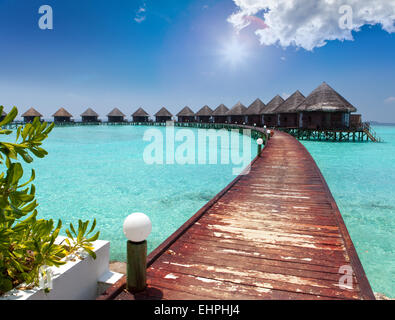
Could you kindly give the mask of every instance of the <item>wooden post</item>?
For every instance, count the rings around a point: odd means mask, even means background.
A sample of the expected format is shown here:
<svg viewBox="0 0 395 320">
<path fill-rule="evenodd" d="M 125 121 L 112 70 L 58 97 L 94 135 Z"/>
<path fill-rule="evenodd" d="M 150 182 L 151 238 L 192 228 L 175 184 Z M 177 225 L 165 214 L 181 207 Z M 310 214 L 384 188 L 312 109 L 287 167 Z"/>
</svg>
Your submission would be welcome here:
<svg viewBox="0 0 395 320">
<path fill-rule="evenodd" d="M 127 244 L 127 281 L 126 286 L 127 290 L 133 293 L 144 291 L 146 287 L 146 275 L 147 245 L 147 240 L 138 243 L 129 241 L 128 239 Z"/>
<path fill-rule="evenodd" d="M 257 153 L 258 151 L 257 156 L 260 156 L 262 149 L 262 145 L 258 145 L 258 149 Z"/>
</svg>

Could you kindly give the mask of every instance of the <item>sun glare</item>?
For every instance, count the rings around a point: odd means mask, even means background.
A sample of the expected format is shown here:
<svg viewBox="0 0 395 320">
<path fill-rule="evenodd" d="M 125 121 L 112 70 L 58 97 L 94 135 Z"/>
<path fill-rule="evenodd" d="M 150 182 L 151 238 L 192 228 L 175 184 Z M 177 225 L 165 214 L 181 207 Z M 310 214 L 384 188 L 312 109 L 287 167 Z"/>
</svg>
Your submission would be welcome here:
<svg viewBox="0 0 395 320">
<path fill-rule="evenodd" d="M 222 47 L 219 53 L 220 53 L 220 57 L 222 61 L 226 64 L 231 66 L 234 67 L 238 66 L 244 63 L 248 57 L 249 56 L 247 48 L 245 45 L 236 39 L 232 39 L 231 41 L 225 43 Z"/>
</svg>

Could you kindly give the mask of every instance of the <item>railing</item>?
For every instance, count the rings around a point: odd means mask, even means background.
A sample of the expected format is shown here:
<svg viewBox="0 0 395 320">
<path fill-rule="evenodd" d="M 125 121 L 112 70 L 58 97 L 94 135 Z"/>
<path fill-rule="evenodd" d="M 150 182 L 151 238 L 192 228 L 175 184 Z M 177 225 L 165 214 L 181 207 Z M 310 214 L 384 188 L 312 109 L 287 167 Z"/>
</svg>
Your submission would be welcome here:
<svg viewBox="0 0 395 320">
<path fill-rule="evenodd" d="M 366 122 L 362 123 L 362 128 L 364 132 L 372 137 L 370 138 L 376 142 L 384 142 L 384 140 L 379 137 L 378 136 L 376 132 L 371 126 L 369 122 Z"/>
<path fill-rule="evenodd" d="M 235 129 L 246 128 L 252 130 L 256 132 L 264 133 L 266 129 L 261 127 L 237 124 L 217 123 L 209 122 L 211 123 L 195 122 L 180 122 L 174 121 L 174 126 L 199 128 L 214 129 L 231 128 Z M 67 122 L 55 122 L 55 125 L 63 127 L 72 126 L 81 126 L 104 125 L 135 125 L 158 126 L 166 126 L 166 122 L 156 122 L 152 121 L 146 122 L 131 122 L 127 121 L 119 122 L 104 122 L 100 121 L 94 122 L 73 121 Z M 353 132 L 364 132 L 372 141 L 379 142 L 383 142 L 383 140 L 377 136 L 377 134 L 370 125 L 370 122 L 365 122 L 358 125 L 354 125 L 349 128 L 343 128 L 345 131 L 350 130 Z M 16 121 L 4 126 L 7 128 L 15 128 L 20 125 L 24 125 L 26 123 L 22 121 Z M 275 129 L 285 131 L 291 128 L 274 128 L 267 128 L 275 131 Z M 322 129 L 325 131 L 338 131 L 341 129 L 330 128 L 332 129 Z M 294 130 L 305 130 L 300 128 L 292 128 Z M 47 121 L 48 123 L 52 123 L 54 121 Z"/>
<path fill-rule="evenodd" d="M 231 129 L 238 130 L 241 134 L 245 133 L 241 130 L 245 129 L 252 131 L 251 137 L 254 139 L 263 138 L 265 145 L 270 136 L 266 128 L 245 125 L 220 123 L 184 122 L 177 122 L 173 121 L 174 126 L 179 127 L 185 127 L 207 129 L 214 129 L 218 130 L 220 129 L 233 130 Z M 126 121 L 120 122 L 100 122 L 102 121 L 94 122 L 71 121 L 69 122 L 54 122 L 57 127 L 58 126 L 64 127 L 71 126 L 79 126 L 102 125 L 129 125 L 136 126 L 140 125 L 151 126 L 165 126 L 168 124 L 165 122 L 130 122 Z M 25 125 L 26 123 L 22 121 L 16 121 L 3 126 L 6 128 L 16 128 L 20 125 Z M 47 123 L 54 123 L 52 122 L 47 120 Z"/>
</svg>

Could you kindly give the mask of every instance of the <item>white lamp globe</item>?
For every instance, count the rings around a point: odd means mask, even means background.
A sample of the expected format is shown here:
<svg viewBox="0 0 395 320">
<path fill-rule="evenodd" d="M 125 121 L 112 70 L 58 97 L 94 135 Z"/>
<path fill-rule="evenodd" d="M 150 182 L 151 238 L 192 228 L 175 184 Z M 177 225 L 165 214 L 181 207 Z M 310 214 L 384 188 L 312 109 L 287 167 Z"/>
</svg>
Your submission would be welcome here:
<svg viewBox="0 0 395 320">
<path fill-rule="evenodd" d="M 152 224 L 148 216 L 143 213 L 133 213 L 127 217 L 124 222 L 123 227 L 123 231 L 127 239 L 133 242 L 141 242 L 147 239 L 150 234 L 152 230 Z"/>
<path fill-rule="evenodd" d="M 264 144 L 263 143 L 263 139 L 262 138 L 258 138 L 257 140 L 257 144 L 260 145 Z"/>
</svg>

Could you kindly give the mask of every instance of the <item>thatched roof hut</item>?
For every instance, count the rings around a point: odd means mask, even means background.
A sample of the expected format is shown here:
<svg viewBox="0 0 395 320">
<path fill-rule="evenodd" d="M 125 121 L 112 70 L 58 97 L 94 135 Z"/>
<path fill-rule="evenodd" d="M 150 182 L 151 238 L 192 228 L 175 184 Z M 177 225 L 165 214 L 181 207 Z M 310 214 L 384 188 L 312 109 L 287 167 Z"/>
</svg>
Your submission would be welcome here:
<svg viewBox="0 0 395 320">
<path fill-rule="evenodd" d="M 31 108 L 29 109 L 24 113 L 21 116 L 25 118 L 26 117 L 43 117 L 43 115 L 36 110 L 37 109 Z"/>
<path fill-rule="evenodd" d="M 219 116 L 226 116 L 228 111 L 230 110 L 223 104 L 220 104 L 212 113 L 212 114 L 214 117 Z"/>
<path fill-rule="evenodd" d="M 276 109 L 276 113 L 294 113 L 297 111 L 297 107 L 303 102 L 306 100 L 305 96 L 298 90 L 289 97 Z"/>
<path fill-rule="evenodd" d="M 319 86 L 298 106 L 296 111 L 302 114 L 301 119 L 300 127 L 311 129 L 342 129 L 350 127 L 350 113 L 358 110 L 343 97 L 327 84 L 324 82 Z"/>
<path fill-rule="evenodd" d="M 245 113 L 247 116 L 247 123 L 250 125 L 254 125 L 261 126 L 262 121 L 262 117 L 261 116 L 266 105 L 258 98 L 248 107 Z"/>
<path fill-rule="evenodd" d="M 99 117 L 99 114 L 94 111 L 93 109 L 89 108 L 85 111 L 85 112 L 81 114 L 81 117 Z"/>
<path fill-rule="evenodd" d="M 196 114 L 196 116 L 212 116 L 213 110 L 209 107 L 206 105 L 200 109 Z"/>
<path fill-rule="evenodd" d="M 155 117 L 172 117 L 173 115 L 164 107 L 160 109 L 155 115 Z"/>
<path fill-rule="evenodd" d="M 132 114 L 132 117 L 149 117 L 149 115 L 144 109 L 140 107 L 139 109 Z"/>
<path fill-rule="evenodd" d="M 73 117 L 66 109 L 62 108 L 60 108 L 57 112 L 52 115 L 53 118 L 54 116 L 54 121 L 57 122 L 70 122 L 72 117 Z"/>
<path fill-rule="evenodd" d="M 69 118 L 73 117 L 66 109 L 62 108 L 60 108 L 56 113 L 51 116 L 54 117 L 64 117 Z"/>
<path fill-rule="evenodd" d="M 108 117 L 124 117 L 127 116 L 118 109 L 118 108 L 114 108 L 107 116 Z"/>
<path fill-rule="evenodd" d="M 214 123 L 223 123 L 227 122 L 227 113 L 229 110 L 224 104 L 220 104 L 213 112 L 212 115 Z"/>
<path fill-rule="evenodd" d="M 355 112 L 358 110 L 343 97 L 332 88 L 325 82 L 324 82 L 317 88 L 298 106 L 297 111 L 302 112 L 315 112 L 319 111 L 326 112 L 337 112 L 348 113 Z"/>
<path fill-rule="evenodd" d="M 195 113 L 187 106 L 185 107 L 181 110 L 181 111 L 177 113 L 177 117 L 184 116 L 186 117 L 195 116 Z"/>
<path fill-rule="evenodd" d="M 246 122 L 246 114 L 247 108 L 240 102 L 239 102 L 234 106 L 227 112 L 228 120 L 231 123 L 236 123 L 241 124 Z"/>
<path fill-rule="evenodd" d="M 213 113 L 213 110 L 209 107 L 206 105 L 200 109 L 196 114 L 197 120 L 198 122 L 202 122 L 206 123 L 210 122 L 210 119 Z"/>
<path fill-rule="evenodd" d="M 132 116 L 134 122 L 148 122 L 149 120 L 149 115 L 144 109 L 140 107 L 140 108 L 133 113 Z"/>
<path fill-rule="evenodd" d="M 276 113 L 276 109 L 284 102 L 284 100 L 281 96 L 277 95 L 263 108 L 262 115 L 263 113 L 263 124 L 269 127 L 274 127 L 278 125 L 278 118 Z"/>
<path fill-rule="evenodd" d="M 98 120 L 99 114 L 94 111 L 93 109 L 89 108 L 86 111 L 80 115 L 82 118 L 82 122 L 98 122 Z"/>
<path fill-rule="evenodd" d="M 263 114 L 276 114 L 276 110 L 284 101 L 284 100 L 280 95 L 276 95 L 266 106 L 267 107 L 263 108 Z"/>
<path fill-rule="evenodd" d="M 173 115 L 164 107 L 163 107 L 155 114 L 156 122 L 163 122 L 170 121 L 172 119 Z"/>
<path fill-rule="evenodd" d="M 177 113 L 178 121 L 181 122 L 193 122 L 195 119 L 195 113 L 187 106 L 181 110 L 181 111 Z"/>
<path fill-rule="evenodd" d="M 289 97 L 275 110 L 278 115 L 278 124 L 280 127 L 293 128 L 297 128 L 299 124 L 299 117 L 297 111 L 297 107 L 305 100 L 305 96 L 297 90 L 296 92 Z"/>
<path fill-rule="evenodd" d="M 230 109 L 227 113 L 228 116 L 245 116 L 246 114 L 247 108 L 240 102 L 237 103 L 237 104 Z"/>
<path fill-rule="evenodd" d="M 108 122 L 122 122 L 124 121 L 124 117 L 126 117 L 127 116 L 118 109 L 119 108 L 114 108 L 107 116 L 108 118 Z"/>
<path fill-rule="evenodd" d="M 267 106 L 258 98 L 248 107 L 246 111 L 246 115 L 260 115 L 262 114 L 264 109 Z"/>
<path fill-rule="evenodd" d="M 38 117 L 41 121 L 41 117 L 43 117 L 43 115 L 33 108 L 31 108 L 28 110 L 20 116 L 24 118 L 24 122 L 33 122 L 34 120 L 34 118 Z"/>
</svg>

